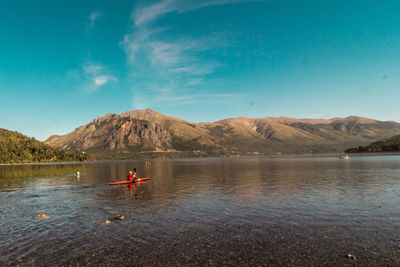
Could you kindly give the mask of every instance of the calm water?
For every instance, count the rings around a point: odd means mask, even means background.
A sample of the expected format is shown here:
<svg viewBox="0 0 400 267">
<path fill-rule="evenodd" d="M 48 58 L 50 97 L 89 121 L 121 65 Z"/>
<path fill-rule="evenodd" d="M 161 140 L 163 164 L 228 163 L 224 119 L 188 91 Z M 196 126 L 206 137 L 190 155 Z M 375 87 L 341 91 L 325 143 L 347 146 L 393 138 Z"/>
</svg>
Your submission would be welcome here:
<svg viewBox="0 0 400 267">
<path fill-rule="evenodd" d="M 132 265 L 287 265 L 386 266 L 400 266 L 400 157 L 396 156 L 353 158 L 347 161 L 334 158 L 296 159 L 225 159 L 153 161 L 153 166 L 146 167 L 144 161 L 134 161 L 62 165 L 0 166 L 0 265 Z M 138 176 L 152 178 L 149 182 L 133 186 L 108 186 L 108 182 L 124 180 L 129 170 L 138 167 Z M 358 257 L 355 262 L 344 257 L 349 253 Z M 79 180 L 73 175 L 76 168 L 82 172 Z M 49 219 L 38 219 L 36 214 L 47 214 Z M 120 215 L 126 215 L 126 221 L 113 220 Z M 103 223 L 109 218 L 110 224 Z"/>
</svg>

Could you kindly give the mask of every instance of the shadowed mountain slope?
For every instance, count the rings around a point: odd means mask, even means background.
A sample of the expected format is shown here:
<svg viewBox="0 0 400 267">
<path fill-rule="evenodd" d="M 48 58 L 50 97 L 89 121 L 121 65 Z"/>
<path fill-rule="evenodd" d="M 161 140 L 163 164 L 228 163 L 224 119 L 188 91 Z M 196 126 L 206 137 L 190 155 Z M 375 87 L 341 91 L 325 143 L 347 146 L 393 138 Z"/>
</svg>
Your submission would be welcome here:
<svg viewBox="0 0 400 267">
<path fill-rule="evenodd" d="M 340 152 L 349 147 L 365 145 L 375 140 L 389 137 L 400 133 L 400 124 L 395 122 L 384 122 L 366 118 L 352 116 L 345 118 L 321 119 L 296 119 L 284 117 L 248 118 L 241 117 L 223 120 L 211 123 L 193 123 L 169 116 L 149 109 L 143 110 L 128 111 L 121 114 L 108 114 L 103 117 L 98 118 L 68 134 L 61 136 L 52 136 L 44 143 L 67 150 L 82 150 L 94 153 L 164 153 L 173 153 L 187 152 L 191 155 L 211 156 L 256 155 L 306 153 Z"/>
<path fill-rule="evenodd" d="M 378 141 L 374 142 L 369 145 L 365 146 L 360 146 L 356 148 L 351 148 L 346 150 L 345 152 L 348 153 L 369 152 L 400 152 L 400 135 L 398 135 Z"/>
</svg>

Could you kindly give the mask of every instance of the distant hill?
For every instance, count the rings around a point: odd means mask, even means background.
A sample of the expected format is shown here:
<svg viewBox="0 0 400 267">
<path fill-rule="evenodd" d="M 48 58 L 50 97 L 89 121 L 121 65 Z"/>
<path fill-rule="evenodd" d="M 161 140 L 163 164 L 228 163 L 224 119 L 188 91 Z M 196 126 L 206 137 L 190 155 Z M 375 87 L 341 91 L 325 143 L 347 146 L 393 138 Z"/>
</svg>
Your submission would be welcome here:
<svg viewBox="0 0 400 267">
<path fill-rule="evenodd" d="M 54 148 L 39 141 L 16 132 L 0 128 L 0 163 L 17 163 L 40 162 L 76 161 L 83 161 L 88 159 L 88 155 L 84 155 L 78 152 L 72 153 L 67 153 L 58 149 Z"/>
<path fill-rule="evenodd" d="M 345 152 L 347 153 L 368 152 L 400 152 L 400 135 L 398 135 L 378 141 L 365 146 L 360 146 L 356 148 L 351 148 L 346 150 Z"/>
<path fill-rule="evenodd" d="M 296 119 L 284 117 L 244 118 L 244 117 L 228 119 L 210 123 L 195 123 L 162 114 L 152 110 L 142 110 L 128 111 L 121 114 L 108 114 L 76 129 L 71 133 L 61 136 L 52 136 L 45 141 L 46 144 L 69 151 L 86 151 L 108 158 L 172 157 L 183 156 L 232 156 L 310 153 L 341 152 L 349 147 L 366 145 L 375 140 L 386 138 L 394 134 L 400 134 L 400 124 L 395 122 L 386 122 L 365 118 L 353 116 L 345 118 L 319 119 Z"/>
</svg>

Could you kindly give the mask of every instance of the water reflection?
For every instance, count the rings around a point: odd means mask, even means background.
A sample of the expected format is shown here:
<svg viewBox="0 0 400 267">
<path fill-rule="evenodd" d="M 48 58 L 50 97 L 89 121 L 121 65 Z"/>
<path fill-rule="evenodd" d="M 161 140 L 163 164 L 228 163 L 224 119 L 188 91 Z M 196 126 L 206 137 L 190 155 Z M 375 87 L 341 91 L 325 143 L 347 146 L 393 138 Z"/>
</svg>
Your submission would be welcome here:
<svg viewBox="0 0 400 267">
<path fill-rule="evenodd" d="M 209 264 L 208 260 L 221 264 L 237 263 L 274 264 L 281 263 L 285 265 L 313 264 L 322 265 L 333 261 L 339 265 L 349 264 L 341 255 L 352 249 L 356 251 L 361 263 L 372 265 L 382 261 L 377 255 L 383 256 L 391 266 L 399 262 L 399 255 L 388 247 L 398 248 L 393 233 L 399 229 L 400 217 L 398 210 L 400 182 L 400 157 L 368 157 L 343 161 L 335 158 L 307 159 L 217 159 L 195 160 L 155 160 L 150 167 L 143 161 L 131 161 L 57 165 L 0 166 L 0 256 L 1 265 L 28 264 L 33 259 L 37 265 L 90 264 L 136 264 L 153 265 L 161 262 L 172 264 Z M 136 168 L 138 177 L 151 177 L 149 182 L 128 185 L 108 186 L 109 182 L 125 180 L 129 170 Z M 40 213 L 48 214 L 49 218 L 43 221 L 35 217 Z M 127 218 L 123 223 L 112 219 L 124 214 Z M 80 179 L 74 176 L 76 169 L 80 170 Z M 106 219 L 111 219 L 111 225 L 103 224 Z M 128 262 L 120 260 L 121 254 Z"/>
</svg>

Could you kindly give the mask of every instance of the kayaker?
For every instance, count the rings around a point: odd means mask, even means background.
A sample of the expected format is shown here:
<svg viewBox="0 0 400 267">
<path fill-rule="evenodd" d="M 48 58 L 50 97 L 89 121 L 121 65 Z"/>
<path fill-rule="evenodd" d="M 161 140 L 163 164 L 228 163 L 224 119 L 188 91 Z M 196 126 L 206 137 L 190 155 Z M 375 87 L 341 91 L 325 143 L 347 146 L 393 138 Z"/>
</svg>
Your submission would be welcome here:
<svg viewBox="0 0 400 267">
<path fill-rule="evenodd" d="M 134 168 L 133 175 L 133 180 L 134 182 L 137 178 L 136 173 L 136 168 Z"/>
<path fill-rule="evenodd" d="M 128 180 L 132 182 L 133 180 L 133 175 L 132 171 L 129 171 Z"/>
</svg>

